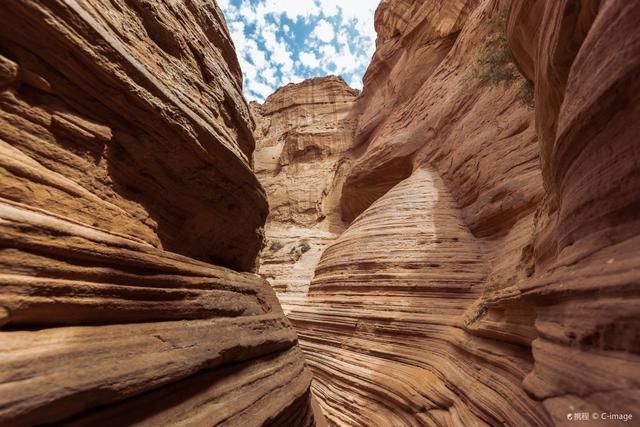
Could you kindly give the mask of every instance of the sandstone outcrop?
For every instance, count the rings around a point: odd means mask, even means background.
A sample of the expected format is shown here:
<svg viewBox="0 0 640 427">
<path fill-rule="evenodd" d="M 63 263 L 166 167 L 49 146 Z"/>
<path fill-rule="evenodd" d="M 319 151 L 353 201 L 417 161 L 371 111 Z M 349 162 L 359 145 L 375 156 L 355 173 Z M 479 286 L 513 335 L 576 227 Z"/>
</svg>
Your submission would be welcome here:
<svg viewBox="0 0 640 427">
<path fill-rule="evenodd" d="M 266 244 L 261 254 L 259 272 L 269 280 L 283 302 L 298 294 L 305 295 L 322 252 L 345 228 L 340 216 L 339 201 L 343 179 L 349 165 L 343 154 L 352 146 L 356 122 L 353 116 L 353 107 L 357 92 L 336 76 L 308 79 L 300 84 L 287 85 L 268 97 L 263 105 L 251 103 L 256 121 L 256 145 L 255 164 L 256 173 L 268 195 L 270 211 L 265 228 Z"/>
<path fill-rule="evenodd" d="M 340 195 L 339 214 L 348 227 L 323 253 L 308 289 L 288 294 L 280 284 L 286 312 L 296 328 L 314 377 L 313 390 L 328 420 L 338 425 L 564 425 L 570 413 L 633 413 L 638 407 L 638 290 L 640 234 L 637 128 L 640 116 L 638 2 L 549 0 L 526 1 L 470 0 L 441 1 L 383 0 L 376 13 L 377 49 L 365 76 L 364 90 L 354 102 L 350 116 L 357 121 L 352 145 L 342 157 L 345 168 L 337 181 Z M 286 212 L 276 220 L 283 224 L 293 218 Z M 583 424 L 601 425 L 597 419 Z"/>
<path fill-rule="evenodd" d="M 212 1 L 154 2 L 145 0 L 65 1 L 8 0 L 0 2 L 0 342 L 0 424 L 8 426 L 62 423 L 72 425 L 312 425 L 309 389 L 310 379 L 293 331 L 268 283 L 252 272 L 263 241 L 263 225 L 268 211 L 265 194 L 251 169 L 254 144 L 252 115 L 242 95 L 241 72 L 220 10 Z"/>
<path fill-rule="evenodd" d="M 249 110 L 241 94 L 241 73 L 225 28 L 218 7 L 186 2 L 164 7 L 148 1 L 116 2 L 110 7 L 88 1 L 70 5 L 65 2 L 12 1 L 2 2 L 3 29 L 2 36 L 3 63 L 13 63 L 17 69 L 12 82 L 3 84 L 3 141 L 17 140 L 2 157 L 12 174 L 6 173 L 2 179 L 4 197 L 41 208 L 106 229 L 138 236 L 154 246 L 241 270 L 250 270 L 262 243 L 260 229 L 268 212 L 265 197 L 250 167 L 254 143 Z M 8 151 L 19 151 L 34 161 L 28 163 Z M 179 14 L 189 18 L 183 22 L 175 19 Z M 8 71 L 4 80 L 13 79 Z M 37 29 L 39 37 L 31 37 Z"/>
<path fill-rule="evenodd" d="M 640 414 L 639 282 L 640 278 L 640 3 L 630 0 L 382 0 L 376 14 L 377 46 L 360 94 L 334 75 L 282 87 L 261 105 L 243 100 L 241 72 L 220 10 L 212 1 L 89 0 L 0 0 L 0 425 L 51 425 L 324 425 L 318 406 L 333 426 L 523 426 L 574 425 L 568 414 Z M 580 425 L 603 425 L 594 418 Z"/>
<path fill-rule="evenodd" d="M 288 308 L 315 376 L 315 390 L 329 419 L 341 425 L 546 425 L 550 420 L 542 405 L 527 395 L 520 383 L 533 366 L 529 345 L 534 336 L 534 307 L 512 303 L 490 311 L 486 301 L 495 292 L 500 293 L 528 275 L 527 245 L 531 243 L 535 209 L 543 196 L 532 108 L 520 100 L 521 77 L 494 86 L 471 75 L 484 41 L 500 29 L 492 24 L 501 10 L 495 2 L 462 1 L 439 7 L 433 2 L 383 2 L 376 15 L 379 46 L 365 78 L 365 88 L 358 102 L 359 119 L 352 165 L 343 187 L 342 204 L 345 220 L 357 217 L 322 257 L 307 298 Z M 413 19 L 398 19 L 405 14 Z"/>
<path fill-rule="evenodd" d="M 525 37 L 536 36 L 537 47 L 532 56 L 535 74 L 536 124 L 538 131 L 546 197 L 537 218 L 534 254 L 536 275 L 518 287 L 524 298 L 535 302 L 537 313 L 535 325 L 538 337 L 533 343 L 534 370 L 525 378 L 524 387 L 544 404 L 556 423 L 566 422 L 566 406 L 573 407 L 583 412 L 611 411 L 617 413 L 634 413 L 640 406 L 640 352 L 638 348 L 640 300 L 637 284 L 640 277 L 640 154 L 638 142 L 640 110 L 640 3 L 604 0 L 600 1 L 541 2 L 534 17 L 524 15 L 524 2 L 515 2 L 509 21 L 511 26 L 529 26 L 529 35 L 510 32 L 512 43 L 528 47 L 532 42 Z M 526 62 L 530 51 L 514 49 L 516 63 Z"/>
</svg>

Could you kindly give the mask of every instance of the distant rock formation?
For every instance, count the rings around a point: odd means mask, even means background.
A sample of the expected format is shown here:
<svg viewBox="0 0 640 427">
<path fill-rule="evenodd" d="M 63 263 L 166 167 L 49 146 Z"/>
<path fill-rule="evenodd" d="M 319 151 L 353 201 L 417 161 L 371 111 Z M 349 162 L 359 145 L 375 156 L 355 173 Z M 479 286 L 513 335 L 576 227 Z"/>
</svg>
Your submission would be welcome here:
<svg viewBox="0 0 640 427">
<path fill-rule="evenodd" d="M 342 181 L 348 168 L 348 161 L 343 154 L 352 146 L 356 120 L 351 116 L 357 92 L 338 77 L 330 76 L 307 80 L 299 84 L 288 84 L 270 96 L 263 105 L 251 103 L 257 125 L 255 164 L 256 174 L 269 195 L 270 212 L 265 230 L 266 244 L 261 255 L 259 272 L 268 279 L 283 301 L 306 295 L 316 266 L 325 247 L 344 231 L 345 226 L 340 217 L 339 205 Z"/>
<path fill-rule="evenodd" d="M 288 224 L 294 224 L 284 241 L 290 247 L 296 236 L 315 234 L 319 224 L 345 224 L 345 231 L 336 228 L 313 273 L 307 269 L 317 262 L 317 255 L 302 263 L 265 249 L 261 269 L 276 286 L 314 374 L 313 390 L 328 420 L 338 425 L 499 425 L 522 426 L 564 425 L 570 413 L 631 413 L 640 406 L 638 336 L 640 260 L 640 155 L 637 142 L 640 129 L 640 7 L 637 2 L 599 1 L 383 0 L 376 13 L 377 48 L 364 80 L 364 89 L 347 112 L 340 98 L 334 108 L 355 124 L 352 142 L 331 164 L 342 165 L 337 176 L 316 149 L 292 168 L 285 140 L 287 132 L 297 135 L 308 111 L 291 109 L 277 131 L 257 132 L 258 153 L 269 146 L 272 164 L 259 174 L 273 208 L 266 227 L 268 239 L 275 239 Z M 320 79 L 280 89 L 273 98 L 303 87 L 318 90 Z M 309 133 L 295 148 L 323 146 L 323 138 L 314 139 Z M 319 188 L 330 188 L 331 200 L 340 203 L 327 209 Z M 313 188 L 295 182 L 315 169 Z M 313 121 L 314 130 L 326 123 L 323 118 Z M 302 278 L 314 276 L 308 288 Z M 300 214 L 308 206 L 311 218 Z"/>
<path fill-rule="evenodd" d="M 268 283 L 251 272 L 263 243 L 263 226 L 268 210 L 265 194 L 251 169 L 254 143 L 252 115 L 241 93 L 241 71 L 220 10 L 213 1 L 159 2 L 145 0 L 81 1 L 0 1 L 0 324 L 0 424 L 4 426 L 61 423 L 72 425 L 308 425 L 313 423 L 309 402 L 310 376 L 296 343 L 297 338 Z"/>
</svg>

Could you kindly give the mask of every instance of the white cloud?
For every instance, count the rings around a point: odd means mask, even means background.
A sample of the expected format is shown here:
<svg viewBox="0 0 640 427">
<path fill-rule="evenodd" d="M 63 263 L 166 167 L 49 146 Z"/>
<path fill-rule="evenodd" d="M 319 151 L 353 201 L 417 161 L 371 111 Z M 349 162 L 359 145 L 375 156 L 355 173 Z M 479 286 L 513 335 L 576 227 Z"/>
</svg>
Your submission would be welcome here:
<svg viewBox="0 0 640 427">
<path fill-rule="evenodd" d="M 317 4 L 316 0 L 266 0 L 265 5 L 266 9 L 266 13 L 272 13 L 276 15 L 284 14 L 291 20 L 296 21 L 300 17 L 306 19 L 314 15 L 318 15 L 320 13 L 320 9 Z"/>
<path fill-rule="evenodd" d="M 254 23 L 258 20 L 258 16 L 256 11 L 249 2 L 243 1 L 239 9 L 239 13 L 246 23 Z"/>
<path fill-rule="evenodd" d="M 267 84 L 259 82 L 254 81 L 247 89 L 252 92 L 264 99 L 274 92 L 274 88 Z"/>
<path fill-rule="evenodd" d="M 357 89 L 362 90 L 363 85 L 362 84 L 362 79 L 360 78 L 356 78 L 354 77 L 349 84 L 351 87 Z"/>
<path fill-rule="evenodd" d="M 298 75 L 294 74 L 288 74 L 283 77 L 283 85 L 289 83 L 299 83 L 305 80 L 304 78 Z"/>
<path fill-rule="evenodd" d="M 262 101 L 277 88 L 290 82 L 299 82 L 308 77 L 329 74 L 340 74 L 353 87 L 362 88 L 361 78 L 375 48 L 374 11 L 380 0 L 216 0 L 224 12 L 244 76 L 244 91 L 247 98 Z"/>
<path fill-rule="evenodd" d="M 349 41 L 349 36 L 347 27 L 343 26 L 337 36 L 337 41 L 338 45 L 342 47 L 343 46 L 348 45 Z"/>
<path fill-rule="evenodd" d="M 291 53 L 288 48 L 287 44 L 278 39 L 276 34 L 278 29 L 275 25 L 271 24 L 264 27 L 262 34 L 266 48 L 270 55 L 270 60 L 277 65 L 279 65 L 284 71 L 293 68 L 294 64 Z"/>
<path fill-rule="evenodd" d="M 328 59 L 333 58 L 337 53 L 337 52 L 334 46 L 330 44 L 327 44 L 320 47 L 320 52 L 323 56 L 324 57 Z"/>
<path fill-rule="evenodd" d="M 243 35 L 245 30 L 245 26 L 244 22 L 240 21 L 229 21 L 228 26 L 231 31 L 235 31 L 239 33 L 243 33 Z"/>
<path fill-rule="evenodd" d="M 312 33 L 312 37 L 313 36 L 326 43 L 330 42 L 334 39 L 335 35 L 334 29 L 333 25 L 326 20 L 322 18 L 317 24 Z"/>
<path fill-rule="evenodd" d="M 363 19 L 373 19 L 373 13 L 380 2 L 380 0 L 321 0 L 323 10 L 327 16 L 332 16 L 337 13 L 337 10 L 340 9 L 345 20 L 348 21 L 354 19 L 362 20 Z"/>
<path fill-rule="evenodd" d="M 261 76 L 260 74 L 261 79 L 267 82 L 274 82 L 276 78 L 276 72 L 277 72 L 276 68 L 270 67 L 261 70 Z"/>
<path fill-rule="evenodd" d="M 314 52 L 301 52 L 299 55 L 300 60 L 302 64 L 310 68 L 314 68 L 319 67 L 320 63 Z"/>
</svg>

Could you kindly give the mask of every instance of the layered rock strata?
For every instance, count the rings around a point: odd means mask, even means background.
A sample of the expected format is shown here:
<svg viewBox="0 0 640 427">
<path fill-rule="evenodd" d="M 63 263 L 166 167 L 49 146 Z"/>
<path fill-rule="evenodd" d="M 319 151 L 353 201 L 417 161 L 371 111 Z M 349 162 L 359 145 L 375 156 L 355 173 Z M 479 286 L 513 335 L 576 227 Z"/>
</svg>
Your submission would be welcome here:
<svg viewBox="0 0 640 427">
<path fill-rule="evenodd" d="M 343 179 L 349 163 L 343 154 L 352 146 L 356 122 L 353 115 L 353 108 L 357 93 L 339 77 L 330 76 L 307 80 L 299 84 L 287 85 L 268 97 L 263 106 L 252 102 L 252 110 L 257 123 L 255 165 L 256 173 L 268 195 L 270 211 L 265 228 L 266 244 L 261 254 L 259 272 L 271 283 L 286 307 L 288 298 L 298 295 L 305 295 L 322 252 L 345 228 L 340 216 L 339 201 Z"/>
<path fill-rule="evenodd" d="M 314 374 L 314 391 L 328 419 L 338 425 L 564 425 L 572 413 L 632 413 L 638 406 L 637 322 L 640 306 L 635 288 L 640 270 L 638 196 L 640 190 L 637 143 L 639 108 L 638 70 L 640 9 L 636 2 L 596 1 L 522 1 L 470 0 L 430 2 L 383 0 L 376 13 L 377 49 L 352 112 L 358 120 L 352 146 L 344 155 L 348 170 L 341 177 L 340 216 L 349 226 L 323 253 L 308 291 L 288 297 L 285 304 Z"/>
<path fill-rule="evenodd" d="M 640 309 L 640 294 L 637 286 L 640 276 L 640 149 L 637 138 L 640 130 L 640 3 L 603 1 L 514 2 L 509 19 L 509 37 L 517 64 L 535 81 L 536 119 L 546 197 L 537 217 L 534 253 L 536 274 L 518 287 L 522 298 L 535 303 L 537 313 L 535 325 L 538 337 L 533 343 L 534 370 L 525 377 L 524 388 L 542 402 L 556 423 L 566 422 L 566 407 L 585 412 L 634 413 L 640 406 L 640 349 L 638 345 Z M 518 26 L 529 33 L 513 31 Z"/>
<path fill-rule="evenodd" d="M 152 2 L 144 0 L 114 0 L 109 2 L 10 0 L 0 2 L 0 325 L 0 424 L 10 426 L 58 423 L 73 425 L 261 425 L 312 425 L 308 374 L 294 333 L 268 283 L 252 272 L 262 243 L 267 207 L 265 195 L 252 170 L 253 120 L 241 93 L 241 73 L 220 9 L 211 1 Z"/>
</svg>

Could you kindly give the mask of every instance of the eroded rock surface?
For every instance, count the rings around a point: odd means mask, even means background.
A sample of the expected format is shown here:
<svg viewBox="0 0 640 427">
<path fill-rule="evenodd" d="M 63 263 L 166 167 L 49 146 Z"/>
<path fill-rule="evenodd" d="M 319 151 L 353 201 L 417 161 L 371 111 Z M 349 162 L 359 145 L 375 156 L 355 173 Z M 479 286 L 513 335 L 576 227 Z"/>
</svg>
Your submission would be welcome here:
<svg viewBox="0 0 640 427">
<path fill-rule="evenodd" d="M 157 247 L 242 270 L 250 269 L 261 246 L 260 229 L 268 212 L 265 196 L 250 168 L 254 144 L 249 109 L 241 94 L 241 73 L 219 10 L 213 5 L 203 6 L 203 2 L 181 2 L 164 6 L 143 0 L 129 2 L 115 1 L 109 6 L 88 1 L 78 3 L 2 1 L 2 60 L 16 64 L 17 72 L 12 83 L 4 83 L 2 139 L 12 147 L 3 147 L 4 170 L 2 193 L 5 198 L 28 204 L 111 231 L 137 236 Z"/>
<path fill-rule="evenodd" d="M 259 272 L 272 284 L 284 302 L 297 294 L 306 295 L 316 266 L 325 247 L 338 237 L 345 227 L 340 216 L 339 200 L 343 181 L 349 162 L 344 153 L 352 146 L 356 122 L 352 114 L 357 92 L 338 77 L 330 76 L 307 80 L 299 84 L 287 85 L 268 97 L 263 105 L 251 103 L 257 125 L 256 132 L 257 145 L 255 159 L 256 174 L 268 194 L 270 213 L 265 227 L 266 245 L 261 255 Z"/>
<path fill-rule="evenodd" d="M 139 425 L 312 425 L 311 375 L 270 283 L 253 273 L 265 233 L 268 241 L 258 269 L 280 294 L 314 376 L 315 401 L 332 424 L 349 426 L 444 425 L 574 426 L 567 413 L 632 413 L 639 407 L 640 160 L 640 7 L 637 2 L 610 0 L 383 0 L 376 13 L 377 47 L 360 95 L 337 77 L 318 78 L 281 88 L 262 105 L 248 106 L 241 96 L 241 73 L 220 11 L 213 2 L 4 0 L 0 10 L 0 424 Z M 252 169 L 254 144 L 256 173 L 267 191 L 271 208 L 266 229 L 267 198 Z"/>
<path fill-rule="evenodd" d="M 535 302 L 537 311 L 535 327 L 539 337 L 533 342 L 534 370 L 525 378 L 524 387 L 544 404 L 556 423 L 566 423 L 566 406 L 572 406 L 584 412 L 608 411 L 635 414 L 640 405 L 640 350 L 638 346 L 640 305 L 637 283 L 640 277 L 640 147 L 637 142 L 640 126 L 640 3 L 603 0 L 579 2 L 544 2 L 535 10 L 540 14 L 534 19 L 525 15 L 523 2 L 516 2 L 509 20 L 512 25 L 530 25 L 529 35 L 511 33 L 511 40 L 525 47 L 532 42 L 522 38 L 537 36 L 537 49 L 533 60 L 535 73 L 536 125 L 540 139 L 541 160 L 547 197 L 536 222 L 535 255 L 535 277 L 519 285 L 523 297 Z M 517 63 L 526 61 L 526 51 L 515 50 Z"/>
<path fill-rule="evenodd" d="M 323 253 L 308 290 L 285 296 L 285 307 L 301 338 L 301 345 L 314 374 L 314 392 L 328 419 L 338 425 L 493 425 L 533 426 L 570 424 L 567 413 L 632 413 L 640 407 L 638 339 L 640 248 L 638 123 L 639 119 L 640 8 L 637 2 L 597 1 L 515 1 L 479 0 L 439 1 L 383 0 L 376 13 L 377 49 L 365 77 L 364 89 L 353 104 L 351 115 L 357 121 L 352 146 L 342 155 L 346 170 L 340 176 L 340 216 L 349 226 Z M 277 221 L 283 223 L 295 216 L 283 210 Z M 583 424 L 602 425 L 596 419 Z"/>
<path fill-rule="evenodd" d="M 254 140 L 251 113 L 242 95 L 239 65 L 220 10 L 213 1 L 153 2 L 144 0 L 66 1 L 0 1 L 0 324 L 0 424 L 8 426 L 59 423 L 75 425 L 259 425 L 307 425 L 313 422 L 309 401 L 310 374 L 305 367 L 294 330 L 287 321 L 269 284 L 251 271 L 262 245 L 267 206 L 265 194 L 252 171 Z"/>
</svg>

